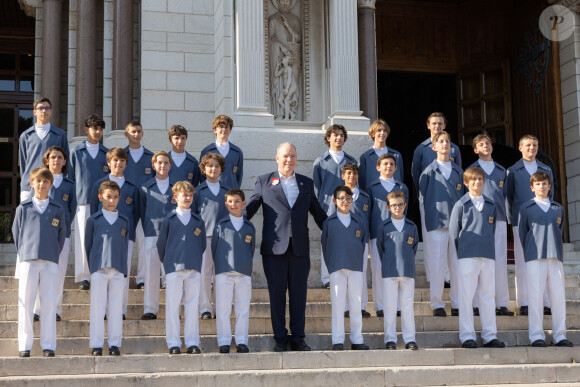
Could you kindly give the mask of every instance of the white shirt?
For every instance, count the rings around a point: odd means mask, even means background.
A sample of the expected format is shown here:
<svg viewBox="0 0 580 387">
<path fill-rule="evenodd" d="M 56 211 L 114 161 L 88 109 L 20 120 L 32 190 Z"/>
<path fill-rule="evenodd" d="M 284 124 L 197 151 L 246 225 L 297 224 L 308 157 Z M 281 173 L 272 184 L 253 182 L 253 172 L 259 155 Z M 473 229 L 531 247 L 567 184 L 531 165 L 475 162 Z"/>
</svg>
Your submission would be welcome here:
<svg viewBox="0 0 580 387">
<path fill-rule="evenodd" d="M 144 153 L 144 148 L 142 145 L 141 147 L 137 149 L 129 148 L 130 154 L 135 163 L 137 163 L 140 159 Z"/>
<path fill-rule="evenodd" d="M 444 162 L 437 160 L 437 162 L 439 166 L 439 168 L 445 179 L 448 180 L 450 177 L 452 169 L 451 162 L 452 161 Z"/>
<path fill-rule="evenodd" d="M 472 202 L 478 211 L 481 212 L 483 208 L 484 204 L 484 200 L 483 196 L 472 196 L 470 193 L 469 195 L 470 197 Z"/>
<path fill-rule="evenodd" d="M 537 163 L 535 160 L 531 162 L 530 162 L 523 160 L 523 161 L 525 168 L 530 175 L 533 175 L 536 171 L 537 173 Z"/>
<path fill-rule="evenodd" d="M 379 157 L 384 154 L 387 154 L 388 152 L 388 147 L 386 146 L 383 148 L 377 148 L 373 146 L 373 148 L 378 157 Z"/>
<path fill-rule="evenodd" d="M 185 225 L 187 225 L 189 222 L 191 218 L 191 209 L 182 209 L 178 207 L 177 209 L 176 207 L 176 214 L 179 220 Z"/>
<path fill-rule="evenodd" d="M 358 199 L 360 193 L 360 189 L 357 187 L 356 187 L 352 190 L 353 196 L 352 195 L 353 203 Z"/>
<path fill-rule="evenodd" d="M 220 188 L 220 184 L 219 181 L 216 183 L 208 182 L 210 181 L 206 180 L 207 185 L 210 190 L 214 196 L 217 196 L 219 193 Z"/>
<path fill-rule="evenodd" d="M 396 219 L 391 217 L 392 222 L 396 229 L 400 232 L 403 230 L 405 222 L 405 218 L 401 219 Z"/>
<path fill-rule="evenodd" d="M 344 157 L 344 151 L 341 151 L 343 150 L 337 152 L 335 151 L 329 150 L 329 153 L 336 164 L 340 164 Z"/>
<path fill-rule="evenodd" d="M 291 176 L 287 178 L 279 172 L 280 181 L 284 193 L 290 206 L 292 208 L 298 196 L 299 191 L 296 179 L 295 173 Z"/>
<path fill-rule="evenodd" d="M 61 174 L 53 174 L 53 180 L 54 178 L 53 185 L 55 188 L 59 188 L 63 180 L 63 175 Z"/>
<path fill-rule="evenodd" d="M 229 216 L 233 226 L 234 227 L 236 231 L 238 231 L 242 228 L 244 221 L 243 217 L 237 217 L 230 214 Z"/>
<path fill-rule="evenodd" d="M 95 159 L 98 154 L 99 150 L 99 143 L 95 144 L 93 144 L 87 141 L 85 141 L 86 145 L 86 148 L 90 156 L 94 159 Z"/>
<path fill-rule="evenodd" d="M 116 182 L 119 185 L 120 189 L 123 185 L 125 181 L 125 180 L 124 176 L 120 177 L 116 177 L 111 174 L 109 174 L 109 179 L 112 181 Z"/>
<path fill-rule="evenodd" d="M 541 209 L 546 213 L 549 210 L 551 202 L 550 201 L 547 197 L 546 199 L 541 199 L 537 197 L 534 197 L 535 202 L 536 202 Z"/>
<path fill-rule="evenodd" d="M 160 192 L 164 195 L 167 191 L 169 187 L 169 178 L 168 178 L 161 180 L 157 178 L 156 177 L 156 182 Z"/>
<path fill-rule="evenodd" d="M 382 185 L 385 189 L 387 192 L 391 192 L 393 188 L 395 185 L 395 179 L 393 178 L 387 179 L 383 179 L 385 178 L 381 177 L 379 178 Z"/>
<path fill-rule="evenodd" d="M 103 216 L 104 216 L 108 223 L 112 225 L 118 218 L 118 211 L 111 212 L 104 209 L 102 209 Z"/>
<path fill-rule="evenodd" d="M 230 146 L 229 141 L 225 142 L 226 143 L 221 143 L 217 141 L 216 140 L 215 144 L 218 151 L 222 156 L 223 157 L 225 158 L 229 152 L 230 148 Z"/>
<path fill-rule="evenodd" d="M 43 125 L 36 125 L 35 127 L 35 131 L 39 138 L 42 140 L 47 136 L 49 131 L 50 131 L 50 123 Z"/>
<path fill-rule="evenodd" d="M 480 159 L 478 162 L 481 167 L 487 175 L 491 175 L 495 167 L 495 164 L 493 160 L 491 161 L 485 161 Z"/>
<path fill-rule="evenodd" d="M 342 212 L 337 211 L 336 213 L 338 218 L 345 227 L 348 228 L 350 224 L 351 220 L 351 216 L 350 213 L 346 214 L 340 213 Z"/>
<path fill-rule="evenodd" d="M 33 196 L 32 199 L 33 204 L 36 210 L 41 214 L 43 214 L 45 211 L 49 203 L 49 199 L 48 198 L 43 200 L 41 200 Z"/>
<path fill-rule="evenodd" d="M 171 150 L 171 154 L 173 162 L 175 163 L 177 167 L 180 167 L 186 158 L 186 152 L 179 153 L 172 151 Z"/>
</svg>

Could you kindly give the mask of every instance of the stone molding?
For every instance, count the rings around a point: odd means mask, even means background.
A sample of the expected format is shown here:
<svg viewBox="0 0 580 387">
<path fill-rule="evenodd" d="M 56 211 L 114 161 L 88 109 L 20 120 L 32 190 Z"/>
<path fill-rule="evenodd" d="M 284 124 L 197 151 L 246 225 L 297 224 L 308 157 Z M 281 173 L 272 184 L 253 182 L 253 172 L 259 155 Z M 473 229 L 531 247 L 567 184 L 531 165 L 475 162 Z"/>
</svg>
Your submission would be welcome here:
<svg viewBox="0 0 580 387">
<path fill-rule="evenodd" d="M 560 5 L 566 7 L 570 9 L 574 12 L 578 14 L 580 14 L 580 0 L 548 0 L 549 5 Z"/>
<path fill-rule="evenodd" d="M 357 0 L 358 9 L 359 8 L 363 8 L 375 10 L 375 6 L 376 0 Z"/>
</svg>

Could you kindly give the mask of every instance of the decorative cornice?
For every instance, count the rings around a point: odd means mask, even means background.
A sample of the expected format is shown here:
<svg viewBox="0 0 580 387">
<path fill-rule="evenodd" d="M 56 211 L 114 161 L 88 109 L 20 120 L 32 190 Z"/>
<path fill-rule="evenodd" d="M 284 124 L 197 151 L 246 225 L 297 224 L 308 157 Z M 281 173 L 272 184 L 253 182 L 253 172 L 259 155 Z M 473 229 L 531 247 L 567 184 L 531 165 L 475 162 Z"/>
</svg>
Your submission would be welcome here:
<svg viewBox="0 0 580 387">
<path fill-rule="evenodd" d="M 551 5 L 558 5 L 566 7 L 578 14 L 580 14 L 580 0 L 547 0 L 547 2 Z"/>
<path fill-rule="evenodd" d="M 376 0 L 357 0 L 358 8 L 363 8 L 375 10 L 375 6 Z"/>
</svg>

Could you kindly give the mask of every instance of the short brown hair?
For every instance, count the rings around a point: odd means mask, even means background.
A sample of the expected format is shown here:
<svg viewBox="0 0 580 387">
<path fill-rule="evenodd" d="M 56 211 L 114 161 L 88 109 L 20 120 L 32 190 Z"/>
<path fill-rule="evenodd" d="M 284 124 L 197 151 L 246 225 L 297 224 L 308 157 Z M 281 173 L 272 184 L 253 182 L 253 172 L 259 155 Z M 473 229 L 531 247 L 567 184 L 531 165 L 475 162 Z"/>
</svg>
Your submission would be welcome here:
<svg viewBox="0 0 580 387">
<path fill-rule="evenodd" d="M 156 159 L 160 156 L 163 156 L 168 158 L 170 163 L 171 163 L 172 159 L 170 154 L 164 151 L 159 151 L 154 154 L 152 158 L 152 163 L 154 163 L 158 160 Z"/>
<path fill-rule="evenodd" d="M 120 195 L 120 189 L 119 185 L 115 182 L 111 180 L 106 180 L 101 183 L 101 184 L 99 188 L 98 194 L 101 195 L 103 194 L 106 189 L 117 191 Z"/>
<path fill-rule="evenodd" d="M 114 147 L 110 149 L 109 150 L 106 155 L 106 159 L 107 163 L 111 161 L 112 159 L 116 157 L 128 161 L 128 155 L 126 151 L 122 148 L 118 147 Z"/>
<path fill-rule="evenodd" d="M 440 137 L 444 135 L 447 136 L 449 141 L 451 141 L 451 137 L 449 133 L 448 132 L 443 130 L 443 131 L 436 133 L 433 137 L 433 145 L 437 142 Z"/>
<path fill-rule="evenodd" d="M 390 200 L 401 198 L 404 200 L 405 204 L 407 203 L 406 198 L 404 193 L 400 191 L 391 191 L 387 196 L 387 205 L 390 205 Z"/>
<path fill-rule="evenodd" d="M 332 133 L 338 134 L 338 131 L 342 131 L 344 135 L 344 141 L 348 140 L 347 139 L 347 132 L 346 128 L 342 125 L 338 124 L 334 124 L 327 128 L 324 138 L 324 142 L 327 147 L 330 147 L 330 142 L 326 139 L 331 136 Z"/>
<path fill-rule="evenodd" d="M 37 98 L 36 98 L 33 103 L 33 109 L 36 110 L 37 106 L 41 103 L 47 103 L 52 107 L 51 101 L 46 97 L 42 96 Z"/>
<path fill-rule="evenodd" d="M 492 142 L 492 140 L 490 136 L 486 133 L 482 133 L 480 134 L 479 134 L 474 138 L 472 143 L 473 149 L 476 149 L 477 143 L 487 139 L 491 144 Z"/>
<path fill-rule="evenodd" d="M 172 192 L 174 195 L 178 195 L 178 194 L 183 192 L 186 193 L 195 193 L 195 190 L 193 186 L 190 182 L 186 181 L 179 181 L 174 184 L 172 188 Z"/>
<path fill-rule="evenodd" d="M 173 136 L 178 136 L 185 135 L 187 139 L 188 134 L 187 130 L 181 125 L 174 125 L 172 126 L 171 126 L 168 132 L 168 135 L 170 142 Z"/>
<path fill-rule="evenodd" d="M 31 185 L 32 183 L 37 177 L 41 177 L 46 179 L 50 181 L 52 185 L 54 181 L 54 178 L 52 174 L 48 168 L 44 167 L 40 167 L 33 170 L 30 175 L 30 181 Z"/>
<path fill-rule="evenodd" d="M 396 166 L 396 160 L 394 156 L 392 154 L 386 153 L 387 154 L 382 154 L 377 160 L 377 166 L 380 166 L 383 160 L 388 159 L 392 159 Z"/>
<path fill-rule="evenodd" d="M 68 170 L 68 158 L 64 149 L 58 146 L 50 146 L 44 154 L 42 160 L 44 165 L 48 167 L 49 158 L 51 153 L 54 151 L 60 152 L 63 156 L 65 161 L 65 165 L 61 168 L 61 172 L 62 174 L 66 174 Z"/>
<path fill-rule="evenodd" d="M 221 124 L 225 124 L 225 125 L 230 127 L 230 130 L 232 130 L 234 125 L 233 120 L 233 119 L 226 115 L 217 115 L 213 120 L 212 125 L 212 129 L 214 129 L 217 127 Z"/>
<path fill-rule="evenodd" d="M 529 134 L 525 134 L 527 135 L 522 136 L 519 141 L 519 145 L 521 146 L 523 142 L 523 141 L 527 140 L 531 140 L 535 141 L 539 143 L 539 141 L 537 137 L 533 135 Z"/>
<path fill-rule="evenodd" d="M 142 127 L 142 126 L 139 120 L 133 119 L 127 123 L 125 127 L 125 131 L 128 130 L 129 127 L 134 127 L 138 126 Z"/>
<path fill-rule="evenodd" d="M 482 169 L 478 167 L 471 167 L 466 170 L 463 175 L 463 182 L 466 183 L 474 179 L 478 176 L 482 177 L 485 182 L 485 175 Z"/>
<path fill-rule="evenodd" d="M 445 124 L 446 126 L 448 122 L 444 113 L 440 112 L 432 112 L 427 118 L 426 123 L 429 124 L 431 119 L 432 118 L 439 117 L 443 118 Z"/>
<path fill-rule="evenodd" d="M 240 189 L 232 189 L 228 191 L 227 191 L 225 195 L 226 200 L 228 196 L 236 196 L 236 195 L 240 197 L 242 201 L 245 201 L 245 196 L 244 192 Z"/>
<path fill-rule="evenodd" d="M 533 174 L 530 179 L 530 185 L 533 185 L 535 182 L 546 181 L 546 180 L 551 184 L 550 176 L 547 173 L 539 171 Z"/>
<path fill-rule="evenodd" d="M 389 125 L 382 119 L 376 119 L 371 125 L 369 129 L 368 133 L 370 137 L 373 141 L 376 133 L 380 127 L 384 127 L 386 130 L 388 135 L 390 135 L 391 129 Z"/>
<path fill-rule="evenodd" d="M 225 160 L 221 154 L 215 153 L 208 153 L 203 156 L 199 165 L 200 170 L 203 175 L 205 176 L 205 168 L 207 164 L 208 164 L 211 159 L 216 160 L 220 166 L 221 170 L 221 172 L 223 172 L 225 168 Z"/>
<path fill-rule="evenodd" d="M 87 128 L 96 127 L 94 128 L 100 127 L 101 129 L 105 129 L 105 122 L 99 115 L 93 114 L 88 116 L 85 120 L 85 127 Z"/>
<path fill-rule="evenodd" d="M 341 192 L 345 192 L 346 195 L 353 196 L 353 193 L 351 189 L 347 186 L 343 185 L 340 185 L 336 187 L 333 192 L 333 198 L 336 199 L 337 199 L 338 194 Z"/>
<path fill-rule="evenodd" d="M 344 174 L 346 171 L 351 170 L 357 173 L 358 175 L 359 171 L 359 168 L 357 164 L 355 163 L 345 163 L 341 168 L 341 174 Z"/>
</svg>

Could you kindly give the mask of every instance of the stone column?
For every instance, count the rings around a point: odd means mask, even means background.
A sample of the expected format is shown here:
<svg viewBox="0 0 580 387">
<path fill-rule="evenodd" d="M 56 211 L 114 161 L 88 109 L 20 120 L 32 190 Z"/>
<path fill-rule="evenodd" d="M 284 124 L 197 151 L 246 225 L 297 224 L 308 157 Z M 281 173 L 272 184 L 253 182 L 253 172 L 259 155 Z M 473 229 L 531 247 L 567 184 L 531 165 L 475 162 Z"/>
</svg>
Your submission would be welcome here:
<svg viewBox="0 0 580 387">
<path fill-rule="evenodd" d="M 112 85 L 113 89 L 112 98 L 112 118 L 113 130 L 123 130 L 126 123 L 132 119 L 133 111 L 133 19 L 132 0 L 116 0 L 114 7 L 113 38 L 113 80 Z"/>
<path fill-rule="evenodd" d="M 375 12 L 375 0 L 358 0 L 358 43 L 359 65 L 359 83 L 360 107 L 364 115 L 372 121 L 376 119 L 378 114 L 377 103 L 377 78 L 376 53 Z"/>
<path fill-rule="evenodd" d="M 92 0 L 78 0 L 77 21 L 77 31 L 75 91 L 75 126 L 74 130 L 75 136 L 80 136 L 84 135 L 84 121 L 88 115 L 96 113 L 96 62 L 97 58 L 96 51 L 96 1 Z"/>
<path fill-rule="evenodd" d="M 47 97 L 51 100 L 53 109 L 52 121 L 56 126 L 60 126 L 60 113 L 61 109 L 60 105 L 61 75 L 61 22 L 62 0 L 43 0 L 43 7 L 42 58 L 42 70 L 41 95 Z"/>
<path fill-rule="evenodd" d="M 236 34 L 235 38 L 236 50 L 236 104 L 235 117 L 236 127 L 247 127 L 251 128 L 262 127 L 274 127 L 273 115 L 269 113 L 266 101 L 265 77 L 267 76 L 265 61 L 264 4 L 263 0 L 245 0 L 241 2 L 236 2 L 235 17 Z"/>
<path fill-rule="evenodd" d="M 357 3 L 353 1 L 329 1 L 330 48 L 331 94 L 330 120 L 325 125 L 331 125 L 336 123 L 344 125 L 349 130 L 368 130 L 368 119 L 361 117 L 359 94 L 359 66 L 357 36 Z"/>
</svg>

